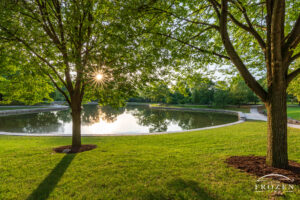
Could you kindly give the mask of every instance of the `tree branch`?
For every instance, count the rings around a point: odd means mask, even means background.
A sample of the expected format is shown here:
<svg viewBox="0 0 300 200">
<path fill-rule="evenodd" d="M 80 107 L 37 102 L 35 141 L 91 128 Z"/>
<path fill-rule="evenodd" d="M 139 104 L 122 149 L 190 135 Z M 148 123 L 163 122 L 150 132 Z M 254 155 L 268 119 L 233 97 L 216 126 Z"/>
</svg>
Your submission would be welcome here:
<svg viewBox="0 0 300 200">
<path fill-rule="evenodd" d="M 205 22 L 198 21 L 194 21 L 186 18 L 180 17 L 173 13 L 168 11 L 166 11 L 162 9 L 156 8 L 152 8 L 153 10 L 157 10 L 161 12 L 165 13 L 178 19 L 183 20 L 187 22 L 191 22 L 190 23 L 202 25 L 209 26 L 218 30 L 219 27 L 216 25 Z"/>
<path fill-rule="evenodd" d="M 43 57 L 36 52 L 29 44 L 22 39 L 18 37 L 14 34 L 12 33 L 7 29 L 0 24 L 0 28 L 3 30 L 16 40 L 22 44 L 31 52 L 42 61 L 48 66 L 52 69 L 55 74 L 64 85 L 65 87 L 67 86 L 65 82 L 59 74 L 53 65 L 51 65 L 49 61 L 48 61 Z"/>
<path fill-rule="evenodd" d="M 57 9 L 55 10 L 60 12 L 56 14 L 58 18 L 59 29 L 60 29 L 61 40 L 59 40 L 59 38 L 49 18 L 49 14 L 48 14 L 46 5 L 47 1 L 45 1 L 41 4 L 39 0 L 35 0 L 39 8 L 40 14 L 42 18 L 43 21 L 42 26 L 45 31 L 50 38 L 51 38 L 53 42 L 61 52 L 63 56 L 64 63 L 66 67 L 65 72 L 66 82 L 66 87 L 69 91 L 71 94 L 73 91 L 73 86 L 70 75 L 70 69 L 69 65 L 66 45 L 65 41 L 63 28 L 60 11 L 61 11 L 60 7 L 55 8 Z"/>
<path fill-rule="evenodd" d="M 184 44 L 197 50 L 203 53 L 211 54 L 220 58 L 226 59 L 230 59 L 229 57 L 215 52 L 210 51 L 203 49 L 200 48 L 190 44 L 189 43 L 182 40 L 176 38 L 170 35 L 165 34 L 161 33 L 153 33 L 156 34 L 170 38 Z"/>
<path fill-rule="evenodd" d="M 227 15 L 229 16 L 233 23 L 235 23 L 235 24 L 249 33 L 254 37 L 264 52 L 266 48 L 266 44 L 265 42 L 255 29 L 250 21 L 250 20 L 246 12 L 246 11 L 245 7 L 241 4 L 239 4 L 240 8 L 241 12 L 242 11 L 244 18 L 245 18 L 248 25 L 248 26 L 242 23 L 235 18 L 232 14 L 227 11 Z M 215 2 L 216 5 L 220 8 L 221 8 L 221 5 L 217 2 Z"/>
<path fill-rule="evenodd" d="M 268 94 L 263 88 L 255 79 L 251 74 L 244 64 L 243 62 L 235 50 L 230 40 L 227 29 L 227 23 L 228 9 L 227 0 L 222 0 L 221 8 L 220 23 L 220 31 L 222 39 L 222 41 L 227 52 L 231 60 L 238 70 L 244 79 L 247 85 L 265 102 L 267 100 Z"/>
<path fill-rule="evenodd" d="M 65 92 L 60 88 L 54 80 L 52 76 L 49 74 L 45 72 L 44 72 L 50 79 L 55 86 L 63 95 L 70 106 L 71 106 L 71 102 L 69 98 Z"/>
<path fill-rule="evenodd" d="M 290 58 L 289 63 L 293 62 L 295 60 L 300 57 L 300 52 L 296 54 Z"/>
<path fill-rule="evenodd" d="M 218 2 L 214 0 L 209 0 L 209 1 L 212 5 L 214 10 L 215 10 L 216 13 L 218 18 L 220 19 L 220 12 L 218 8 Z"/>
<path fill-rule="evenodd" d="M 300 40 L 300 15 L 299 15 L 291 32 L 287 35 L 285 39 L 284 39 L 286 42 L 283 47 L 286 50 L 297 48 L 295 47 L 299 44 Z"/>
<path fill-rule="evenodd" d="M 289 74 L 288 73 L 287 80 L 287 87 L 291 81 L 298 75 L 300 74 L 300 68 L 297 69 Z"/>
</svg>

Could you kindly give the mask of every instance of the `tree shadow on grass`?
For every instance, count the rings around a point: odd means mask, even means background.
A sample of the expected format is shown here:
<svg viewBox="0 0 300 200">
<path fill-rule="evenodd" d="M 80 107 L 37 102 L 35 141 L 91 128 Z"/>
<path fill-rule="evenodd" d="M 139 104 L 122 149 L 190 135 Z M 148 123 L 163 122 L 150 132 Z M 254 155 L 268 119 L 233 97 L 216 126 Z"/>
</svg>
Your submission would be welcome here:
<svg viewBox="0 0 300 200">
<path fill-rule="evenodd" d="M 47 199 L 52 191 L 53 191 L 55 187 L 63 175 L 70 164 L 74 158 L 76 154 L 66 154 L 51 172 L 29 196 L 28 196 L 27 200 L 40 200 Z"/>
<path fill-rule="evenodd" d="M 188 200 L 192 199 L 199 200 L 215 200 L 215 198 L 211 197 L 204 189 L 200 187 L 198 182 L 191 180 L 185 180 L 181 178 L 178 178 L 178 179 L 171 180 L 173 181 L 167 183 L 167 189 L 169 189 L 165 192 L 159 191 L 149 191 L 145 194 L 144 194 L 142 199 L 157 200 L 168 200 L 173 199 Z"/>
</svg>

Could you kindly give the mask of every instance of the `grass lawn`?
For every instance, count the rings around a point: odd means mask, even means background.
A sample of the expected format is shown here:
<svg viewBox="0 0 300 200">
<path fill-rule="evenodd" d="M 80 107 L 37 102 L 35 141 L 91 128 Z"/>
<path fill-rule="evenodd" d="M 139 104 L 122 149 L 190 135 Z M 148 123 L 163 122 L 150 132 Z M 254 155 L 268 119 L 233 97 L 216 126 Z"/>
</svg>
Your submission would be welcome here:
<svg viewBox="0 0 300 200">
<path fill-rule="evenodd" d="M 236 111 L 240 111 L 245 113 L 249 113 L 250 111 L 250 107 L 248 106 L 242 106 L 239 108 L 236 106 L 227 106 L 223 108 L 224 107 L 215 107 L 204 105 L 193 105 L 185 104 L 181 104 L 175 105 L 177 104 L 169 105 L 151 104 L 153 106 L 158 106 L 156 107 L 160 106 L 164 107 L 183 108 L 181 107 L 186 108 L 202 108 L 219 109 L 232 110 Z"/>
<path fill-rule="evenodd" d="M 97 144 L 99 148 L 78 154 L 61 154 L 53 153 L 51 149 L 57 146 L 71 144 L 71 137 L 36 137 L 0 136 L 0 199 L 63 199 L 101 199 L 105 200 L 114 199 L 134 200 L 143 199 L 149 200 L 186 199 L 218 199 L 223 200 L 230 199 L 234 200 L 241 199 L 268 199 L 268 194 L 254 192 L 256 177 L 227 166 L 223 160 L 232 155 L 266 155 L 266 122 L 246 122 L 238 125 L 209 130 L 162 135 L 144 136 L 106 137 L 83 137 L 83 143 Z M 300 130 L 294 129 L 289 129 L 289 153 L 290 159 L 300 162 Z M 288 193 L 285 199 L 297 199 L 300 194 L 299 185 L 294 193 Z"/>
<path fill-rule="evenodd" d="M 300 120 L 300 106 L 295 107 L 291 107 L 291 106 L 287 108 L 287 113 L 289 118 L 290 117 L 297 120 Z"/>
<path fill-rule="evenodd" d="M 32 107 L 28 106 L 20 107 L 12 107 L 14 106 L 10 107 L 1 107 L 0 105 L 0 111 L 3 110 L 10 110 L 25 109 L 29 109 L 40 108 L 42 107 Z"/>
<path fill-rule="evenodd" d="M 292 118 L 293 119 L 300 120 L 300 105 L 299 107 L 297 106 L 288 106 L 287 109 L 287 113 L 288 117 Z M 264 112 L 267 113 L 267 111 L 268 110 L 264 109 Z"/>
</svg>

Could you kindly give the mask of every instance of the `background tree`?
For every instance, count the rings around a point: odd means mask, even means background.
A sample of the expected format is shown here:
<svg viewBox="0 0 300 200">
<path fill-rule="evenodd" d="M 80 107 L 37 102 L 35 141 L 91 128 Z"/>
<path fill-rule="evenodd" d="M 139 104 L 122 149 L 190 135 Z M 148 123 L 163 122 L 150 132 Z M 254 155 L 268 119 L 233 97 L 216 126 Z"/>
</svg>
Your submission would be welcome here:
<svg viewBox="0 0 300 200">
<path fill-rule="evenodd" d="M 214 106 L 219 107 L 225 107 L 231 101 L 230 96 L 230 90 L 228 89 L 228 85 L 223 81 L 218 81 L 216 84 L 214 91 Z"/>
<path fill-rule="evenodd" d="M 258 100 L 258 98 L 256 96 L 247 85 L 246 85 L 244 80 L 239 76 L 235 77 L 233 77 L 231 82 L 230 85 L 230 89 L 231 99 L 233 103 L 239 106 L 243 104 L 247 104 L 249 102 L 255 102 L 255 104 Z"/>
<path fill-rule="evenodd" d="M 13 42 L 13 46 L 26 54 L 26 59 L 30 62 L 36 63 L 35 70 L 41 74 L 45 75 L 64 96 L 72 111 L 73 130 L 72 139 L 72 148 L 77 148 L 81 146 L 81 105 L 83 101 L 99 98 L 101 104 L 122 105 L 125 99 L 132 94 L 137 84 L 145 82 L 149 74 L 156 76 L 151 67 L 157 63 L 151 58 L 160 53 L 150 53 L 151 48 L 147 49 L 147 59 L 141 54 L 146 50 L 139 47 L 141 37 L 137 37 L 138 32 L 130 26 L 129 22 L 134 18 L 131 12 L 122 1 L 111 1 L 93 0 L 89 1 L 77 0 L 73 1 L 65 0 L 21 0 L 19 1 L 1 1 L 0 28 L 0 33 L 2 40 Z M 100 73 L 100 78 L 96 78 Z"/>
<path fill-rule="evenodd" d="M 179 58 L 185 58 L 187 61 L 192 60 L 205 64 L 212 63 L 234 65 L 240 73 L 249 88 L 264 102 L 268 112 L 268 138 L 267 163 L 273 167 L 284 168 L 288 167 L 287 126 L 286 101 L 286 90 L 289 84 L 300 72 L 300 68 L 294 65 L 295 60 L 300 57 L 299 47 L 300 37 L 300 30 L 299 1 L 271 0 L 262 1 L 218 0 L 196 1 L 197 0 L 183 1 L 149 1 L 138 6 L 140 11 L 146 11 L 150 19 L 158 19 L 145 28 L 145 32 L 152 34 L 154 39 L 158 37 L 167 39 L 164 43 L 163 48 L 176 49 L 172 56 Z M 267 90 L 255 79 L 255 71 L 263 72 L 267 78 Z"/>
</svg>

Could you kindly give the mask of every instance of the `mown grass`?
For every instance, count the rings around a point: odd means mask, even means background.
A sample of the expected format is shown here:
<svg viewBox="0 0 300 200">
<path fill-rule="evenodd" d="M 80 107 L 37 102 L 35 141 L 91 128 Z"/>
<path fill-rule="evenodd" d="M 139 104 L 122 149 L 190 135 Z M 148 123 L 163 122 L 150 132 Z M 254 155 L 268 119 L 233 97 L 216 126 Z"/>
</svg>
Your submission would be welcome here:
<svg viewBox="0 0 300 200">
<path fill-rule="evenodd" d="M 268 194 L 254 192 L 256 177 L 227 166 L 223 161 L 228 157 L 234 155 L 265 155 L 266 149 L 266 122 L 248 122 L 222 128 L 200 131 L 162 135 L 140 136 L 104 137 L 83 137 L 83 144 L 97 144 L 99 148 L 78 154 L 61 154 L 53 153 L 52 148 L 61 145 L 67 145 L 71 143 L 71 137 L 34 137 L 0 136 L 0 199 L 101 199 L 105 200 L 114 199 L 134 200 L 141 199 L 151 200 L 184 199 L 218 199 L 223 200 L 230 199 L 234 200 L 241 199 L 269 199 Z M 300 130 L 289 129 L 289 153 L 290 159 L 300 162 Z M 295 192 L 286 194 L 285 199 L 297 199 L 300 194 L 299 187 L 296 187 Z"/>
<path fill-rule="evenodd" d="M 296 106 L 287 106 L 287 115 L 288 117 L 293 119 L 300 120 L 300 107 Z M 267 111 L 265 108 L 263 109 L 264 113 L 267 113 Z"/>
<path fill-rule="evenodd" d="M 300 108 L 299 106 L 295 107 L 297 106 L 294 107 L 290 106 L 287 108 L 287 113 L 288 117 L 298 120 L 300 120 Z"/>
<path fill-rule="evenodd" d="M 222 109 L 229 110 L 240 111 L 245 113 L 249 113 L 250 111 L 250 106 L 239 106 L 241 107 L 236 106 L 232 106 L 218 107 L 205 105 L 201 105 L 183 104 L 151 104 L 151 106 L 162 107 L 182 108 L 201 108 L 218 109 Z"/>
</svg>

